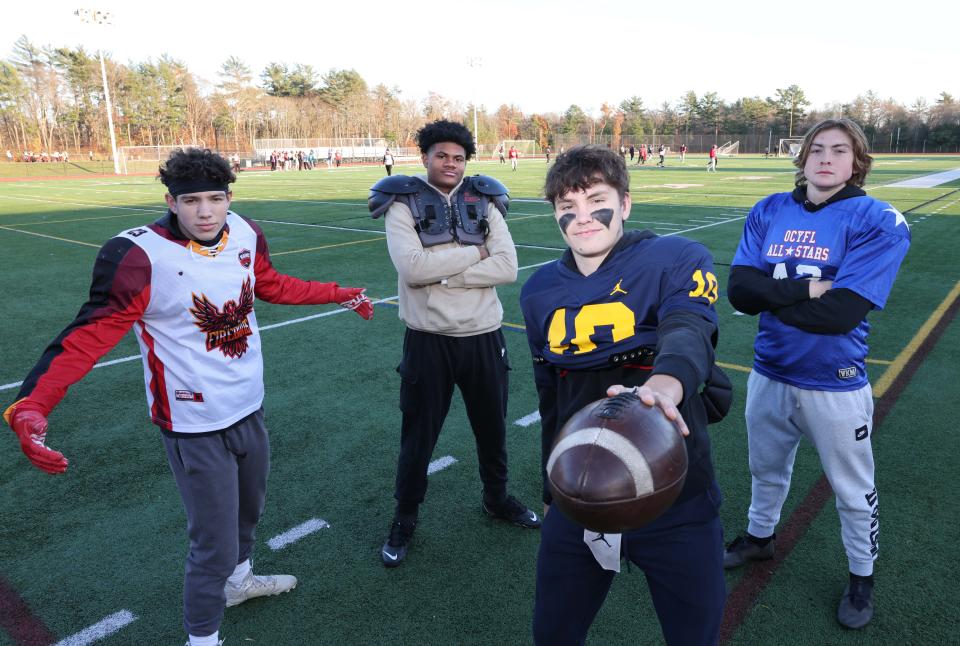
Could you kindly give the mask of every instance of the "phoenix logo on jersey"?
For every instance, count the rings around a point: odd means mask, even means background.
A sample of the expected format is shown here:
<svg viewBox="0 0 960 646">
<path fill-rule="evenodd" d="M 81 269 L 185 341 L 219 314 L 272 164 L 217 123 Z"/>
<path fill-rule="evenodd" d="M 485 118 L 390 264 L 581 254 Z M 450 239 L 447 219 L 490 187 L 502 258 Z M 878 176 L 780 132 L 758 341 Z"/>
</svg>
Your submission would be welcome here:
<svg viewBox="0 0 960 646">
<path fill-rule="evenodd" d="M 252 335 L 248 317 L 253 312 L 254 296 L 250 280 L 248 276 L 241 288 L 241 293 L 238 301 L 230 300 L 224 303 L 222 311 L 203 294 L 193 296 L 194 307 L 189 310 L 195 319 L 195 325 L 206 334 L 206 348 L 208 352 L 218 349 L 227 357 L 240 358 L 248 348 L 247 337 Z"/>
</svg>

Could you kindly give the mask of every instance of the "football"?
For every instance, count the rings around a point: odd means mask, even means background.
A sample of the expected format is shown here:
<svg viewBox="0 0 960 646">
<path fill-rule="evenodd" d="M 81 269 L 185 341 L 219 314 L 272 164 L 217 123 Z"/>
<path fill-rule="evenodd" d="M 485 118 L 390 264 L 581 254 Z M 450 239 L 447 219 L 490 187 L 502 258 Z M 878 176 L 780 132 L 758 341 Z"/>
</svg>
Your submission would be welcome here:
<svg viewBox="0 0 960 646">
<path fill-rule="evenodd" d="M 548 459 L 547 476 L 554 503 L 569 517 L 586 528 L 597 532 L 618 533 L 642 527 L 660 516 L 676 499 L 684 485 L 688 462 L 686 447 L 681 433 L 659 408 L 645 405 L 630 391 L 588 404 L 571 417 L 558 434 Z"/>
</svg>

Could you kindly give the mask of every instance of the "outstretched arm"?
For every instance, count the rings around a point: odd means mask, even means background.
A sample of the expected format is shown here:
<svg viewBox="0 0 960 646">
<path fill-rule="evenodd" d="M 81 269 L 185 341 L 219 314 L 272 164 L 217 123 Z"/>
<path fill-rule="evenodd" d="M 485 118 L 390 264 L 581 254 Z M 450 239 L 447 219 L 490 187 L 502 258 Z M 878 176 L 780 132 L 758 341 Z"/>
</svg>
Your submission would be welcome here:
<svg viewBox="0 0 960 646">
<path fill-rule="evenodd" d="M 335 282 L 320 282 L 301 279 L 278 272 L 272 264 L 266 239 L 259 227 L 250 220 L 246 220 L 257 233 L 257 248 L 254 272 L 256 277 L 255 292 L 256 297 L 268 302 L 280 304 L 317 304 L 336 303 L 355 312 L 367 321 L 373 317 L 373 304 L 364 293 L 364 288 L 342 288 Z"/>
<path fill-rule="evenodd" d="M 69 387 L 83 378 L 101 357 L 112 349 L 143 314 L 150 300 L 151 266 L 145 253 L 128 239 L 119 237 L 111 240 L 101 249 L 94 267 L 89 299 L 83 306 L 74 321 L 47 347 L 36 365 L 24 381 L 16 402 L 6 409 L 3 417 L 17 435 L 23 452 L 34 465 L 49 473 L 61 473 L 66 470 L 68 462 L 62 454 L 46 447 L 47 417 L 66 394 Z"/>
</svg>

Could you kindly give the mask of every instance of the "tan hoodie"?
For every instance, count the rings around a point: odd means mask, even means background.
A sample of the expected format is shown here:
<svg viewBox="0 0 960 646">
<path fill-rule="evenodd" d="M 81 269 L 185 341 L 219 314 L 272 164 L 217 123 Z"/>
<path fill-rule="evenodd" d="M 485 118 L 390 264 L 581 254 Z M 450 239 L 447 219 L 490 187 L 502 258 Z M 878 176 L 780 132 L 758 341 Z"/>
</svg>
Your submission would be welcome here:
<svg viewBox="0 0 960 646">
<path fill-rule="evenodd" d="M 451 336 L 469 336 L 497 330 L 501 325 L 503 310 L 494 286 L 516 282 L 518 263 L 513 241 L 503 217 L 492 203 L 488 204 L 487 219 L 489 230 L 485 243 L 490 255 L 481 261 L 478 246 L 451 242 L 424 248 L 416 231 L 412 214 L 406 205 L 394 201 L 386 213 L 386 231 L 389 254 L 398 274 L 399 317 L 408 327 L 416 330 Z M 429 185 L 448 201 L 461 189 L 462 182 L 448 195 Z M 426 176 L 418 175 L 420 179 L 427 183 Z"/>
</svg>

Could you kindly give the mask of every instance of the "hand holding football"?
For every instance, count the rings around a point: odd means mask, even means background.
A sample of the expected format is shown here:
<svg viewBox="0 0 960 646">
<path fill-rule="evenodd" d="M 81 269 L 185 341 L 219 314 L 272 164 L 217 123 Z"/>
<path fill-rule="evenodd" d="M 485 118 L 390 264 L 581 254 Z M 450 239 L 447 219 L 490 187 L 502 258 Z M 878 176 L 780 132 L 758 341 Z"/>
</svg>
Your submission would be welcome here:
<svg viewBox="0 0 960 646">
<path fill-rule="evenodd" d="M 635 529 L 653 521 L 671 506 L 683 487 L 687 470 L 686 446 L 678 429 L 658 407 L 645 405 L 631 390 L 613 397 L 599 400 L 586 406 L 569 419 L 556 438 L 547 463 L 548 482 L 554 501 L 565 514 L 588 529 L 599 532 L 617 533 Z"/>
</svg>

